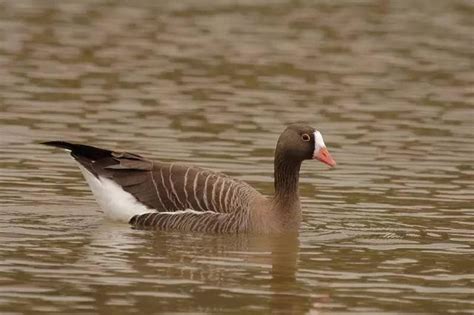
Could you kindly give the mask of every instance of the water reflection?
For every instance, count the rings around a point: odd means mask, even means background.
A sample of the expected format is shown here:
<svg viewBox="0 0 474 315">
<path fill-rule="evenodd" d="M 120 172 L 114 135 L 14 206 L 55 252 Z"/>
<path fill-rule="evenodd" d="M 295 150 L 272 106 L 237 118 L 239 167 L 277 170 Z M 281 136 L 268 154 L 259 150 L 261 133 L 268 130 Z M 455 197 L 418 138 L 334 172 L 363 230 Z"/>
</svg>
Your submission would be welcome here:
<svg viewBox="0 0 474 315">
<path fill-rule="evenodd" d="M 242 310 L 251 310 L 256 306 L 246 300 L 264 302 L 257 308 L 266 309 L 266 304 L 275 313 L 304 313 L 314 307 L 320 297 L 316 292 L 298 292 L 299 280 L 297 276 L 299 241 L 297 235 L 277 236 L 227 235 L 219 237 L 202 234 L 186 234 L 169 232 L 157 233 L 146 231 L 124 231 L 123 226 L 105 222 L 91 231 L 92 236 L 82 250 L 81 257 L 75 264 L 93 266 L 97 277 L 89 280 L 95 286 L 101 286 L 102 301 L 97 301 L 97 308 L 104 307 L 114 301 L 117 294 L 117 287 L 123 287 L 131 303 L 143 311 L 152 311 L 156 306 L 148 300 L 155 298 L 178 299 L 191 300 L 205 310 L 231 308 L 230 302 Z M 231 301 L 235 295 L 247 297 L 239 302 Z M 216 293 L 208 296 L 207 291 Z M 115 274 L 112 278 L 107 274 Z"/>
</svg>

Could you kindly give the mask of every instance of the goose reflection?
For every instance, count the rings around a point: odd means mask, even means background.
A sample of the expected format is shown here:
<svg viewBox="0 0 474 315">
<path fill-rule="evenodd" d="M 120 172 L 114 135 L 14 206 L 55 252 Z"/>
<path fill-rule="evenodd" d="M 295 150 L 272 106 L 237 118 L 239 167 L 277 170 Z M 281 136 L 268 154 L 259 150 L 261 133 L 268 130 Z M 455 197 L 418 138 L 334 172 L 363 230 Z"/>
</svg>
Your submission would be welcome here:
<svg viewBox="0 0 474 315">
<path fill-rule="evenodd" d="M 87 260 L 109 276 L 94 279 L 95 283 L 101 286 L 99 307 L 119 298 L 125 299 L 139 310 L 148 312 L 163 311 L 193 311 L 200 310 L 210 312 L 270 310 L 274 313 L 308 313 L 317 303 L 312 292 L 306 291 L 304 283 L 297 278 L 299 247 L 299 240 L 296 234 L 280 236 L 230 235 L 212 235 L 189 233 L 156 232 L 132 230 L 118 233 L 116 224 L 104 223 L 97 231 L 88 246 Z"/>
</svg>

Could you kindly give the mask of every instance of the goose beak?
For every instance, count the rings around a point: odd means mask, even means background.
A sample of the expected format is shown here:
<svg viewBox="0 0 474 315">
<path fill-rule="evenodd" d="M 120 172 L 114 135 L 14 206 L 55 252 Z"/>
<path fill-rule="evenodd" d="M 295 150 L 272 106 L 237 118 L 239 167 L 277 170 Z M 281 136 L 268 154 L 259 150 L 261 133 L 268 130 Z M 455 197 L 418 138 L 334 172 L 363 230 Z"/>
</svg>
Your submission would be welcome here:
<svg viewBox="0 0 474 315">
<path fill-rule="evenodd" d="M 314 159 L 316 159 L 330 166 L 330 167 L 334 167 L 336 164 L 336 162 L 332 157 L 326 147 L 322 147 L 324 148 L 319 149 L 319 151 L 314 153 L 313 158 Z"/>
</svg>

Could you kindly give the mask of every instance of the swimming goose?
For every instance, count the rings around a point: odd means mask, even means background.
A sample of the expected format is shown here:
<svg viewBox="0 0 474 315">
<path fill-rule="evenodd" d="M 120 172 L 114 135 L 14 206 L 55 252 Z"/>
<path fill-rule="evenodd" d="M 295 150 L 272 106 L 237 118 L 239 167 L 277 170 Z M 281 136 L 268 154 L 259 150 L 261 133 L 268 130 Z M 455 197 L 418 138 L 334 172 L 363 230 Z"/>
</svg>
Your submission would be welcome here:
<svg viewBox="0 0 474 315">
<path fill-rule="evenodd" d="M 275 151 L 274 166 L 274 196 L 270 197 L 264 196 L 245 182 L 220 173 L 196 167 L 179 164 L 148 160 L 137 154 L 111 151 L 86 145 L 57 141 L 44 142 L 45 145 L 66 149 L 77 162 L 96 199 L 104 213 L 111 219 L 128 222 L 134 227 L 144 229 L 194 231 L 218 233 L 242 233 L 246 232 L 267 233 L 275 233 L 298 230 L 301 220 L 301 212 L 298 189 L 300 167 L 303 160 L 316 159 L 332 167 L 336 164 L 326 147 L 321 133 L 311 127 L 297 124 L 288 126 L 279 137 Z"/>
</svg>

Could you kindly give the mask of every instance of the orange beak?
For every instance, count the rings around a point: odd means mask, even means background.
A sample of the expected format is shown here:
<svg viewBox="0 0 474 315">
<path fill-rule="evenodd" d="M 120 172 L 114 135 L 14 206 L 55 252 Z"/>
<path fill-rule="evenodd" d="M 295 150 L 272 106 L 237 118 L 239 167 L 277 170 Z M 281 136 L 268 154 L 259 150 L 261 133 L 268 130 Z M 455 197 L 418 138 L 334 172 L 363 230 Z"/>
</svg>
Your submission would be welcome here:
<svg viewBox="0 0 474 315">
<path fill-rule="evenodd" d="M 313 155 L 313 159 L 316 159 L 330 166 L 330 167 L 334 167 L 336 165 L 336 161 L 332 158 L 327 148 L 324 147 L 319 150 L 319 152 L 315 155 Z"/>
</svg>

